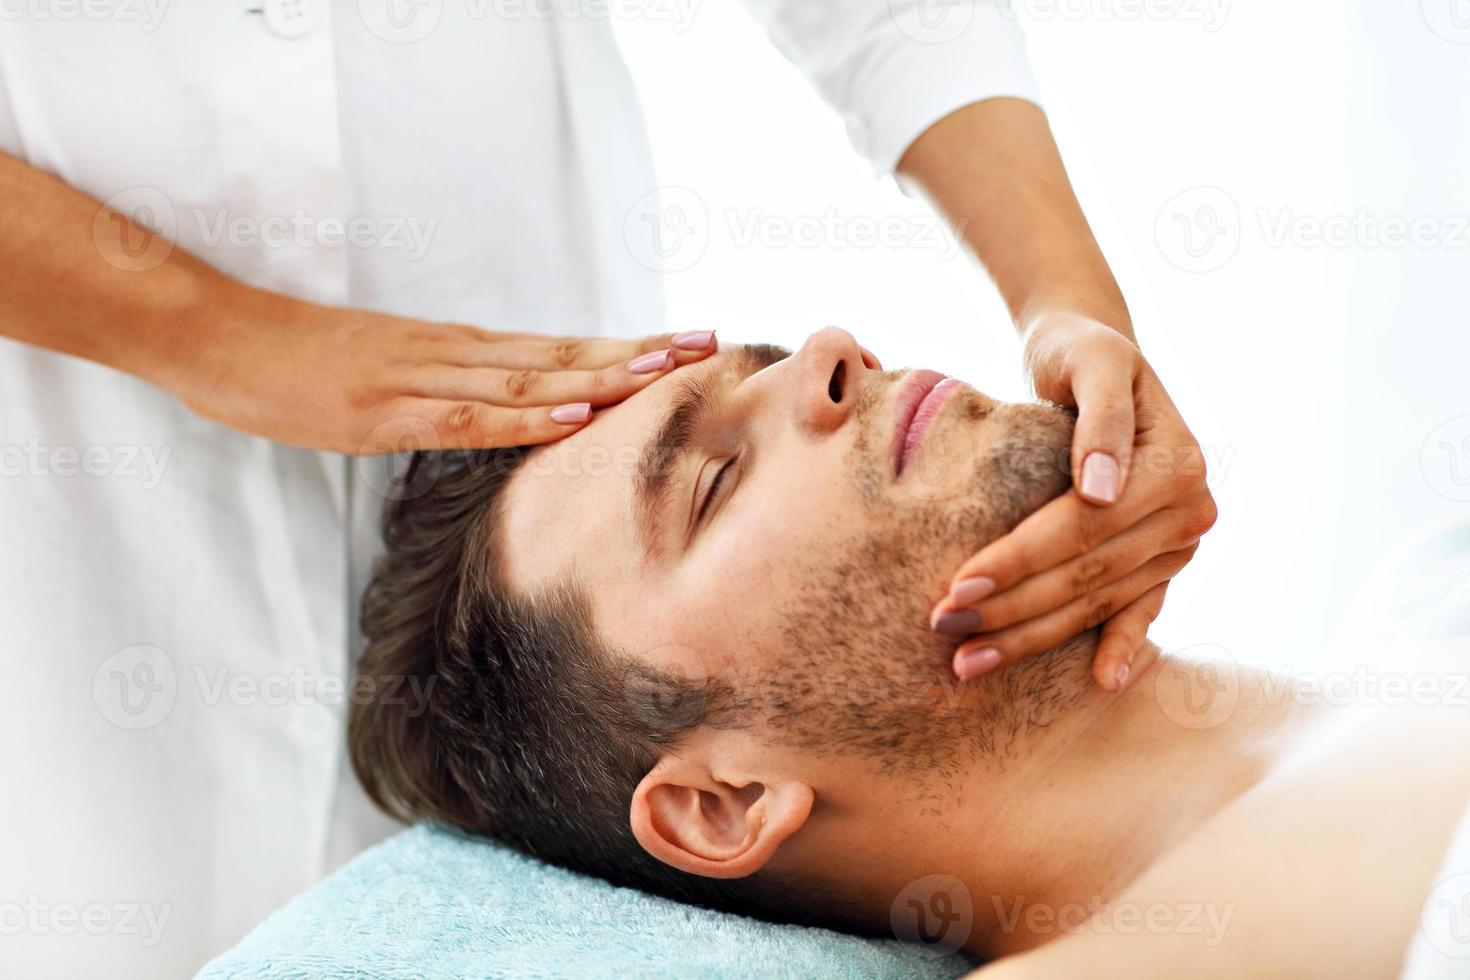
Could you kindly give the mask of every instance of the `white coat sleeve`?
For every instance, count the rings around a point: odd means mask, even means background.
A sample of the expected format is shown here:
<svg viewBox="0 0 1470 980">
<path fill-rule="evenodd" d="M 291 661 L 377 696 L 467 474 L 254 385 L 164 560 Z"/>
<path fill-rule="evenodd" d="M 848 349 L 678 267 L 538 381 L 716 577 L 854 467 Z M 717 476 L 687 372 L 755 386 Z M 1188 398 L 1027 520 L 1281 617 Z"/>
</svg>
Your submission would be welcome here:
<svg viewBox="0 0 1470 980">
<path fill-rule="evenodd" d="M 780 51 L 804 72 L 827 103 L 841 115 L 854 147 L 872 162 L 879 174 L 891 174 L 909 145 L 935 122 L 965 105 L 1003 95 L 1040 103 L 1039 92 L 1025 54 L 1024 37 L 1015 19 L 1014 0 L 743 0 Z"/>
</svg>

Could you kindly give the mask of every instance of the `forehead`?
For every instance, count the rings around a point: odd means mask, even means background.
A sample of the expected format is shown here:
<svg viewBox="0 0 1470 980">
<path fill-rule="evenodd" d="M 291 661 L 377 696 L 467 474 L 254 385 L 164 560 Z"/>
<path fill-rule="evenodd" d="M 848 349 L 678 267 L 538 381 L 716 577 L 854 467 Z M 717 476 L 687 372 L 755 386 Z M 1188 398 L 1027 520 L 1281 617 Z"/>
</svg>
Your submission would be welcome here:
<svg viewBox="0 0 1470 980">
<path fill-rule="evenodd" d="M 725 348 L 702 362 L 679 369 L 618 404 L 598 411 L 592 423 L 570 436 L 532 451 L 507 485 L 501 517 L 502 572 L 513 591 L 527 591 L 571 577 L 585 584 L 595 584 L 618 572 L 625 576 L 642 559 L 635 488 L 643 456 L 679 394 L 690 387 L 731 380 L 759 366 L 748 347 Z"/>
</svg>

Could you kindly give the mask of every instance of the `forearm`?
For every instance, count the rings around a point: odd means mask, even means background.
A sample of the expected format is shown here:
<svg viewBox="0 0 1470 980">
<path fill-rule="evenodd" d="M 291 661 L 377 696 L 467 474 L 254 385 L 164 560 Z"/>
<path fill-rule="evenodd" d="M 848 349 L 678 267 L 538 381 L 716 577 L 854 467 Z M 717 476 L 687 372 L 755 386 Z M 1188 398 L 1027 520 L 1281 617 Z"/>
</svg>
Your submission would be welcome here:
<svg viewBox="0 0 1470 980">
<path fill-rule="evenodd" d="M 1131 319 L 1124 298 L 1098 246 L 1070 184 L 1044 113 L 1033 102 L 999 97 L 971 104 L 938 121 L 915 141 L 900 161 L 899 172 L 914 181 L 958 231 L 994 280 L 1018 329 L 1022 333 L 1040 318 L 1057 313 L 1074 313 L 1102 322 L 1133 340 Z"/>
<path fill-rule="evenodd" d="M 107 365 L 176 391 L 187 374 L 210 370 L 208 355 L 226 332 L 248 328 L 248 320 L 262 316 L 283 317 L 304 313 L 309 304 L 249 288 L 150 233 L 62 181 L 6 154 L 0 156 L 0 263 L 7 271 L 0 289 L 0 335 Z M 167 255 L 153 268 L 154 256 Z"/>
</svg>

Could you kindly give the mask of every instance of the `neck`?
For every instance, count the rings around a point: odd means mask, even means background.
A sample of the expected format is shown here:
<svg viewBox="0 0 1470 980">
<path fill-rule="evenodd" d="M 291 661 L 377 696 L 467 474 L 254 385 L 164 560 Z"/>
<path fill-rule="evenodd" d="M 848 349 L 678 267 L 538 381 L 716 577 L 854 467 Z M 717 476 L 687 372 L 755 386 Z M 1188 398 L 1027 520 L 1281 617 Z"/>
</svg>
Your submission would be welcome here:
<svg viewBox="0 0 1470 980">
<path fill-rule="evenodd" d="M 1135 662 L 1135 677 L 1123 694 L 1104 693 L 1089 681 L 1090 649 L 1073 659 L 1086 687 L 1075 704 L 1019 739 L 1018 750 L 1002 763 L 977 763 L 947 785 L 938 801 L 932 791 L 916 795 L 912 787 L 887 787 L 890 806 L 881 808 L 883 827 L 872 827 L 874 840 L 888 846 L 875 852 L 858 885 L 886 926 L 898 896 L 921 880 L 940 873 L 963 882 L 974 917 L 962 944 L 973 953 L 992 958 L 1032 948 L 1082 925 L 1098 906 L 1112 899 L 1163 852 L 1262 779 L 1281 752 L 1285 736 L 1302 710 L 1272 686 L 1268 673 L 1245 668 L 1161 657 L 1152 644 Z M 904 846 L 895 854 L 894 822 L 906 819 L 931 831 L 899 836 Z M 901 799 L 925 798 L 924 812 L 900 817 Z M 951 910 L 964 895 L 944 898 Z"/>
<path fill-rule="evenodd" d="M 1002 774 L 973 771 L 955 802 L 976 832 L 957 848 L 961 879 L 971 884 L 976 926 L 968 946 L 975 952 L 995 956 L 1031 948 L 1083 923 L 1089 913 L 1121 891 L 1164 852 L 1263 778 L 1282 748 L 1282 737 L 1299 710 L 1290 700 L 1272 696 L 1266 673 L 1242 668 L 1159 657 L 1156 646 L 1149 651 L 1149 664 L 1120 696 L 1094 690 L 1078 709 L 1037 734 L 1023 763 Z"/>
</svg>

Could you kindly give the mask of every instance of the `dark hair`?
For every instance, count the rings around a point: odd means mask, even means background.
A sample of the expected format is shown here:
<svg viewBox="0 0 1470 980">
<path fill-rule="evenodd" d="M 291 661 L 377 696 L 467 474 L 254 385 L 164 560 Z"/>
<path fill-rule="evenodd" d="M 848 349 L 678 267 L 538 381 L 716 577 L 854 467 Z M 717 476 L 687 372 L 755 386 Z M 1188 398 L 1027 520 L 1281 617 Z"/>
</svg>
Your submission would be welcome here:
<svg viewBox="0 0 1470 980">
<path fill-rule="evenodd" d="M 382 809 L 404 820 L 428 819 L 504 842 L 531 856 L 672 898 L 773 920 L 846 924 L 841 905 L 764 871 L 743 880 L 717 880 L 680 872 L 647 854 L 632 833 L 627 815 L 634 789 L 663 753 L 719 713 L 724 694 L 714 682 L 693 683 L 610 653 L 594 632 L 585 595 L 568 586 L 534 598 L 512 594 L 497 571 L 503 490 L 528 453 L 518 448 L 473 454 L 417 453 L 384 512 L 385 553 L 362 600 L 362 629 L 367 642 L 358 666 L 358 687 L 376 696 L 353 698 L 348 732 L 352 766 L 369 795 Z M 401 697 L 405 684 L 427 697 Z"/>
</svg>

